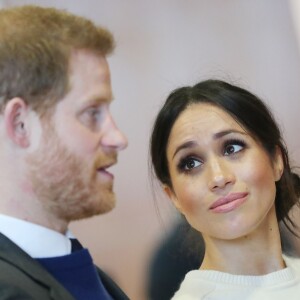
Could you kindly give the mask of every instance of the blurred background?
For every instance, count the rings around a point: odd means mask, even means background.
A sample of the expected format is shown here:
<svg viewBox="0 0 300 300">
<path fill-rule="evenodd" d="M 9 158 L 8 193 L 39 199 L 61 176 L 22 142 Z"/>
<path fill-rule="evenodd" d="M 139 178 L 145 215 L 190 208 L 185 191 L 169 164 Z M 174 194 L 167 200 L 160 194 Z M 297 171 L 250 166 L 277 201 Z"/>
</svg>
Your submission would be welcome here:
<svg viewBox="0 0 300 300">
<path fill-rule="evenodd" d="M 148 159 L 148 145 L 152 124 L 158 110 L 172 89 L 185 85 L 190 85 L 210 77 L 228 80 L 249 89 L 265 100 L 272 109 L 281 126 L 293 160 L 293 165 L 300 165 L 300 123 L 299 119 L 300 109 L 300 1 L 272 0 L 156 0 L 149 1 L 125 0 L 0 0 L 0 7 L 7 7 L 28 4 L 57 7 L 87 17 L 111 30 L 117 42 L 115 54 L 109 58 L 115 100 L 112 107 L 115 118 L 119 126 L 129 137 L 129 147 L 119 156 L 119 163 L 114 169 L 115 179 L 115 189 L 118 199 L 117 208 L 109 214 L 78 222 L 73 223 L 71 229 L 91 252 L 96 263 L 111 274 L 132 300 L 141 300 L 148 299 L 146 289 L 150 262 L 158 243 L 162 241 L 178 216 L 165 198 L 157 193 L 155 205 L 149 178 Z"/>
</svg>

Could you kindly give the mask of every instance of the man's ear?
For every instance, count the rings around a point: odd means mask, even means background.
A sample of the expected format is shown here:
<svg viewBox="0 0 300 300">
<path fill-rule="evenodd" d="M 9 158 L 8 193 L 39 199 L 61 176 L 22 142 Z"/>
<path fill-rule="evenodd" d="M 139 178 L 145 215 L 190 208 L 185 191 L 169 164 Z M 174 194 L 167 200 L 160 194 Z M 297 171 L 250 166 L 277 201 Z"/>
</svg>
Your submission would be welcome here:
<svg viewBox="0 0 300 300">
<path fill-rule="evenodd" d="M 10 100 L 6 105 L 4 111 L 4 119 L 6 131 L 8 136 L 12 142 L 19 146 L 26 149 L 29 145 L 29 139 L 27 122 L 26 118 L 28 114 L 28 106 L 23 99 L 17 97 Z"/>
<path fill-rule="evenodd" d="M 275 181 L 279 181 L 281 179 L 283 172 L 284 168 L 283 157 L 281 149 L 277 146 L 276 149 L 273 161 L 274 173 Z"/>
<path fill-rule="evenodd" d="M 174 191 L 170 186 L 166 185 L 165 184 L 163 188 L 164 190 L 164 191 L 167 196 L 173 203 L 177 209 L 178 210 L 182 213 L 181 209 L 182 209 L 179 201 L 178 200 L 178 199 Z"/>
</svg>

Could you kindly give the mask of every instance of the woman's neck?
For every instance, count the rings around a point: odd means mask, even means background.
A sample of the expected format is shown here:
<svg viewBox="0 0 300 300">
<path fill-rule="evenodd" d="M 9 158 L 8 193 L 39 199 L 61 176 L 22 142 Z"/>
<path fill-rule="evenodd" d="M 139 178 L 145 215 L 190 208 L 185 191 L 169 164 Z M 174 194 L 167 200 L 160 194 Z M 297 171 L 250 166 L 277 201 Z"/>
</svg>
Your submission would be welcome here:
<svg viewBox="0 0 300 300">
<path fill-rule="evenodd" d="M 225 240 L 204 236 L 205 243 L 206 247 L 204 259 L 200 268 L 202 270 L 215 270 L 228 273 L 240 275 L 264 275 L 285 268 L 285 265 L 282 257 L 282 253 L 279 229 L 277 221 L 270 226 L 260 225 L 265 227 L 265 231 L 260 228 L 248 235 L 232 240 Z"/>
</svg>

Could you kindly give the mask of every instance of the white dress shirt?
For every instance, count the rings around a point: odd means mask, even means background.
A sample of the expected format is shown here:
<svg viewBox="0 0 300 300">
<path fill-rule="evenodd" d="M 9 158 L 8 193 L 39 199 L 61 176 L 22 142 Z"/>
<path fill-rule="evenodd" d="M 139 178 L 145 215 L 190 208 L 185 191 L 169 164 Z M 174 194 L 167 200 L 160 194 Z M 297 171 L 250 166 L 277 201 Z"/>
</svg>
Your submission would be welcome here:
<svg viewBox="0 0 300 300">
<path fill-rule="evenodd" d="M 12 217 L 0 214 L 0 232 L 7 237 L 29 255 L 34 258 L 47 258 L 59 256 L 67 255 L 71 253 L 71 243 L 69 239 L 73 235 L 68 231 L 65 235 L 58 232 L 42 226 L 19 219 Z"/>
</svg>

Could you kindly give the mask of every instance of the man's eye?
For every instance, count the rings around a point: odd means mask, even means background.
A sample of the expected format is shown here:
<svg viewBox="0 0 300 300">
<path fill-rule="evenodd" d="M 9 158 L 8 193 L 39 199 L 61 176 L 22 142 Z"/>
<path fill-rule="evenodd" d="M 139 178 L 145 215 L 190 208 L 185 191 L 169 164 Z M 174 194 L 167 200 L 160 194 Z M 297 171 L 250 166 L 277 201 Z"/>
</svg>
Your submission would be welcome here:
<svg viewBox="0 0 300 300">
<path fill-rule="evenodd" d="M 80 116 L 80 121 L 86 126 L 93 129 L 96 128 L 98 128 L 101 122 L 102 122 L 103 114 L 103 110 L 99 107 L 89 107 L 82 112 Z"/>
<path fill-rule="evenodd" d="M 229 155 L 237 153 L 241 151 L 242 149 L 243 151 L 244 146 L 236 144 L 229 144 L 231 145 L 227 145 L 225 148 L 224 153 L 225 155 Z"/>
<path fill-rule="evenodd" d="M 87 112 L 89 115 L 90 116 L 93 118 L 95 118 L 99 116 L 100 114 L 100 110 L 97 108 L 92 108 L 88 110 L 87 111 Z"/>
</svg>

